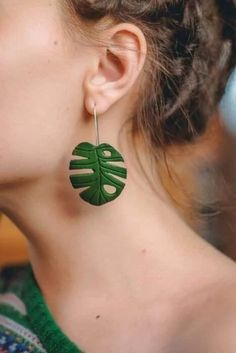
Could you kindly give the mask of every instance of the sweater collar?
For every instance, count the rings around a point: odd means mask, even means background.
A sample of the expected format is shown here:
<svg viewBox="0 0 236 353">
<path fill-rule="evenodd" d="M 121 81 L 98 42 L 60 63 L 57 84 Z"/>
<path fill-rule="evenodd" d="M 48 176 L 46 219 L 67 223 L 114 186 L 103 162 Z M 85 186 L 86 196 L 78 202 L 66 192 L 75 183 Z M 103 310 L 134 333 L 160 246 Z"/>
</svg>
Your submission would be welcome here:
<svg viewBox="0 0 236 353">
<path fill-rule="evenodd" d="M 28 265 L 28 272 L 23 291 L 23 300 L 26 306 L 30 323 L 35 334 L 37 335 L 45 349 L 46 349 L 47 353 L 57 353 L 63 351 L 63 353 L 83 353 L 76 344 L 69 339 L 63 332 L 54 319 L 47 305 L 34 275 L 31 265 Z"/>
</svg>

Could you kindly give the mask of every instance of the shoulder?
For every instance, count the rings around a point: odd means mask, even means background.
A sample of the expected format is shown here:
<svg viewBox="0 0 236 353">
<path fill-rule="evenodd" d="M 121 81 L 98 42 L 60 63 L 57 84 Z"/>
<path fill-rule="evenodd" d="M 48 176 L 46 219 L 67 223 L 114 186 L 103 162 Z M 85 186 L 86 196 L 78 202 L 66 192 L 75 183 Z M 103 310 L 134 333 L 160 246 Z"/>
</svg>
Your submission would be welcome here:
<svg viewBox="0 0 236 353">
<path fill-rule="evenodd" d="M 223 351 L 229 353 L 236 353 L 236 283 L 232 283 L 231 285 L 227 286 L 217 302 L 217 306 L 215 308 L 215 312 L 216 313 L 212 314 L 211 326 L 209 326 L 207 331 L 209 338 L 210 348 L 209 353 L 216 353 L 219 351 Z"/>
<path fill-rule="evenodd" d="M 219 290 L 216 288 L 212 290 L 212 295 L 210 300 L 207 300 L 199 311 L 199 315 L 195 314 L 192 322 L 189 327 L 190 329 L 185 337 L 185 345 L 191 348 L 192 353 L 218 353 L 223 352 L 232 353 L 236 353 L 236 279 L 231 283 L 227 283 L 224 287 Z"/>
</svg>

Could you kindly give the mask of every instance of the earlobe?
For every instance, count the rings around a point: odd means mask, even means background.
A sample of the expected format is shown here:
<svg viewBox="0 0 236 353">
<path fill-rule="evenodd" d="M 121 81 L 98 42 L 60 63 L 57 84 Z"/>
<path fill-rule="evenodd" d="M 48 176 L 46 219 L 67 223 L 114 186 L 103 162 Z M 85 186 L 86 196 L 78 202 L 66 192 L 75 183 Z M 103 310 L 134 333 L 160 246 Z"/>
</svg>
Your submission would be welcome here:
<svg viewBox="0 0 236 353">
<path fill-rule="evenodd" d="M 110 43 L 109 48 L 104 48 L 103 52 L 100 51 L 98 57 L 98 64 L 96 70 L 85 82 L 85 106 L 89 113 L 92 114 L 94 105 L 96 103 L 98 114 L 102 114 L 109 109 L 110 106 L 127 94 L 136 82 L 145 62 L 147 46 L 145 38 L 141 30 L 135 25 L 128 23 L 123 23 L 114 26 L 108 33 L 107 39 Z"/>
</svg>

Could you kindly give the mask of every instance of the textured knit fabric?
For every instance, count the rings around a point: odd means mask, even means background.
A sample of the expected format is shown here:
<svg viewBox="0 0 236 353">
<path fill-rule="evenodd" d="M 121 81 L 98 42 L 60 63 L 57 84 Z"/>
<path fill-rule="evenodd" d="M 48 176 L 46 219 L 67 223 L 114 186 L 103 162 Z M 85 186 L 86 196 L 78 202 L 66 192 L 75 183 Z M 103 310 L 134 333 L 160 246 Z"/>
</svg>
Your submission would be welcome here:
<svg viewBox="0 0 236 353">
<path fill-rule="evenodd" d="M 83 353 L 62 331 L 53 318 L 49 310 L 34 276 L 31 266 L 27 263 L 17 267 L 13 266 L 2 269 L 0 273 L 0 353 Z"/>
</svg>

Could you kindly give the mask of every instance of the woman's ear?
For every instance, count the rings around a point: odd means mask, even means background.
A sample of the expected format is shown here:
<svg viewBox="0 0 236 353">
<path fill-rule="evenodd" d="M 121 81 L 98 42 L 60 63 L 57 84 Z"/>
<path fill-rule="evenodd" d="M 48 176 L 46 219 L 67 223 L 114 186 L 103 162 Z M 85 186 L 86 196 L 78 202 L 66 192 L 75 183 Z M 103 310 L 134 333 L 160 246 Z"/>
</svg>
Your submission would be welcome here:
<svg viewBox="0 0 236 353">
<path fill-rule="evenodd" d="M 95 102 L 98 114 L 104 114 L 114 103 L 127 94 L 136 81 L 145 63 L 147 48 L 146 40 L 142 32 L 137 26 L 130 23 L 124 23 L 113 26 L 106 34 L 106 40 L 110 43 L 109 48 L 103 48 L 101 53 L 101 47 L 98 52 L 96 64 L 93 69 L 87 71 L 84 82 L 85 104 L 87 110 L 92 116 L 94 104 Z"/>
</svg>

